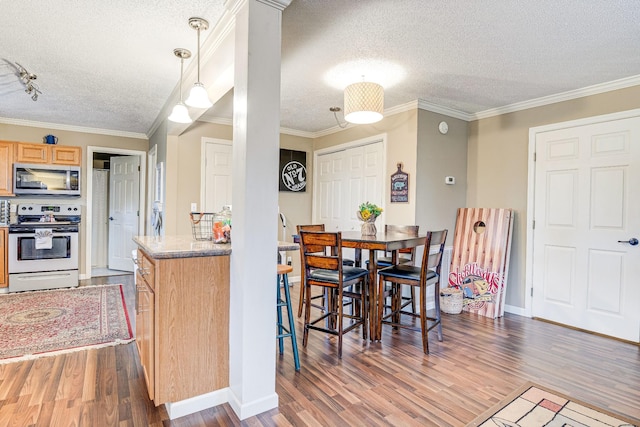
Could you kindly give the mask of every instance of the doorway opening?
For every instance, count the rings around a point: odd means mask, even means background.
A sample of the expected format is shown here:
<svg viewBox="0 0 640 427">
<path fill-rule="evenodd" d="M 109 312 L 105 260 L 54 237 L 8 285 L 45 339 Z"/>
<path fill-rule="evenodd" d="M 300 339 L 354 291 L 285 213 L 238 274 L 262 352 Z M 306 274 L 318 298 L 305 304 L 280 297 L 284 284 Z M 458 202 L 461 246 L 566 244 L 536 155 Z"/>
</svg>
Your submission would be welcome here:
<svg viewBox="0 0 640 427">
<path fill-rule="evenodd" d="M 95 277 L 128 274 L 134 272 L 131 252 L 135 247 L 132 236 L 144 234 L 145 202 L 146 152 L 133 150 L 102 147 L 87 147 L 87 163 L 89 167 L 86 173 L 87 190 L 87 219 L 84 238 L 85 254 L 84 279 Z"/>
</svg>

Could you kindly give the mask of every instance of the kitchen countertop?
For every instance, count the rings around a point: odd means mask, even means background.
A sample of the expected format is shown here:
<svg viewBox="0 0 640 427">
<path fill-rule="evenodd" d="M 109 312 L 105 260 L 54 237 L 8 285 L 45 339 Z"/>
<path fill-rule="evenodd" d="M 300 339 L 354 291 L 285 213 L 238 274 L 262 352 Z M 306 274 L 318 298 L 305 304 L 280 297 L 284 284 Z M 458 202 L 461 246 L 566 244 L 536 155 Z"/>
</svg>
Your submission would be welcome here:
<svg viewBox="0 0 640 427">
<path fill-rule="evenodd" d="M 231 255 L 231 244 L 217 244 L 210 241 L 195 241 L 192 236 L 135 236 L 133 239 L 149 256 L 156 259 L 182 258 L 216 256 Z"/>
<path fill-rule="evenodd" d="M 148 255 L 155 259 L 179 258 L 198 257 L 231 255 L 231 244 L 217 244 L 210 241 L 195 241 L 192 236 L 184 236 L 135 236 L 133 239 Z M 297 243 L 278 241 L 278 251 L 296 251 L 300 249 Z"/>
</svg>

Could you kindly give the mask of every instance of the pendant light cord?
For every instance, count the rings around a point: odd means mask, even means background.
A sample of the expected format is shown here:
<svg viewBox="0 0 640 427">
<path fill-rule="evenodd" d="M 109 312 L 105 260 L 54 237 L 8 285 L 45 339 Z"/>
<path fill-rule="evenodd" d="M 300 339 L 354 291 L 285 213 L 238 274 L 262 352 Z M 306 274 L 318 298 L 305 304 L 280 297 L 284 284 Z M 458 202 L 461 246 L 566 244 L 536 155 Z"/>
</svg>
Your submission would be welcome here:
<svg viewBox="0 0 640 427">
<path fill-rule="evenodd" d="M 197 54 L 197 81 L 200 82 L 200 25 L 198 25 L 197 32 L 198 56 Z"/>
<path fill-rule="evenodd" d="M 180 95 L 180 102 L 183 102 L 182 83 L 183 77 L 183 68 L 184 58 L 181 54 L 181 74 L 179 87 Z"/>
</svg>

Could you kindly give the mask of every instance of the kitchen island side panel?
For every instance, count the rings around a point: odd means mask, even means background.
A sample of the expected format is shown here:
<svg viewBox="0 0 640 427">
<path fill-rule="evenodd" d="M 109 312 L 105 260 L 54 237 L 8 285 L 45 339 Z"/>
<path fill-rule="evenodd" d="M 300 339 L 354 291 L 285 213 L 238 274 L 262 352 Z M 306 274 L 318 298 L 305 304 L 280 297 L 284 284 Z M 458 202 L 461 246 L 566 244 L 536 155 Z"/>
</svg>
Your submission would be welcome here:
<svg viewBox="0 0 640 427">
<path fill-rule="evenodd" d="M 179 401 L 224 388 L 229 387 L 229 310 L 230 256 L 216 256 L 184 258 L 157 259 L 156 282 L 156 357 L 155 361 L 156 377 L 156 404 Z"/>
</svg>

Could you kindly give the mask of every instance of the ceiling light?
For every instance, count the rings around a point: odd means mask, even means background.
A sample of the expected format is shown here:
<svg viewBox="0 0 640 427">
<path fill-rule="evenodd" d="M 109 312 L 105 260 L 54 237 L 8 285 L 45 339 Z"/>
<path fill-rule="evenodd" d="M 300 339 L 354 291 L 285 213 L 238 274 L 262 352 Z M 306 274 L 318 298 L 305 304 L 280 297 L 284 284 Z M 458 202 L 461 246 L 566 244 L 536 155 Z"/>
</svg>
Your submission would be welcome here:
<svg viewBox="0 0 640 427">
<path fill-rule="evenodd" d="M 192 123 L 192 119 L 190 118 L 188 110 L 186 106 L 182 100 L 182 89 L 183 71 L 183 67 L 184 59 L 187 59 L 191 57 L 191 53 L 189 50 L 181 48 L 175 48 L 174 51 L 174 55 L 180 58 L 181 62 L 181 71 L 179 89 L 179 93 L 180 101 L 174 106 L 171 115 L 167 118 L 171 121 L 178 123 Z"/>
<path fill-rule="evenodd" d="M 346 121 L 355 124 L 368 124 L 378 122 L 383 118 L 384 104 L 384 91 L 381 85 L 376 83 L 364 82 L 355 83 L 347 86 L 344 91 L 344 116 Z"/>
<path fill-rule="evenodd" d="M 15 64 L 18 71 L 18 76 L 20 80 L 25 86 L 25 93 L 30 94 L 33 101 L 38 101 L 38 96 L 42 93 L 39 89 L 38 85 L 33 82 L 37 79 L 37 75 L 29 72 L 22 66 L 16 62 Z"/>
<path fill-rule="evenodd" d="M 209 24 L 207 20 L 201 18 L 193 17 L 189 19 L 189 24 L 193 29 L 197 30 L 197 81 L 191 89 L 188 99 L 184 102 L 188 105 L 195 108 L 209 108 L 213 105 L 204 86 L 200 81 L 200 30 L 208 30 Z"/>
</svg>

